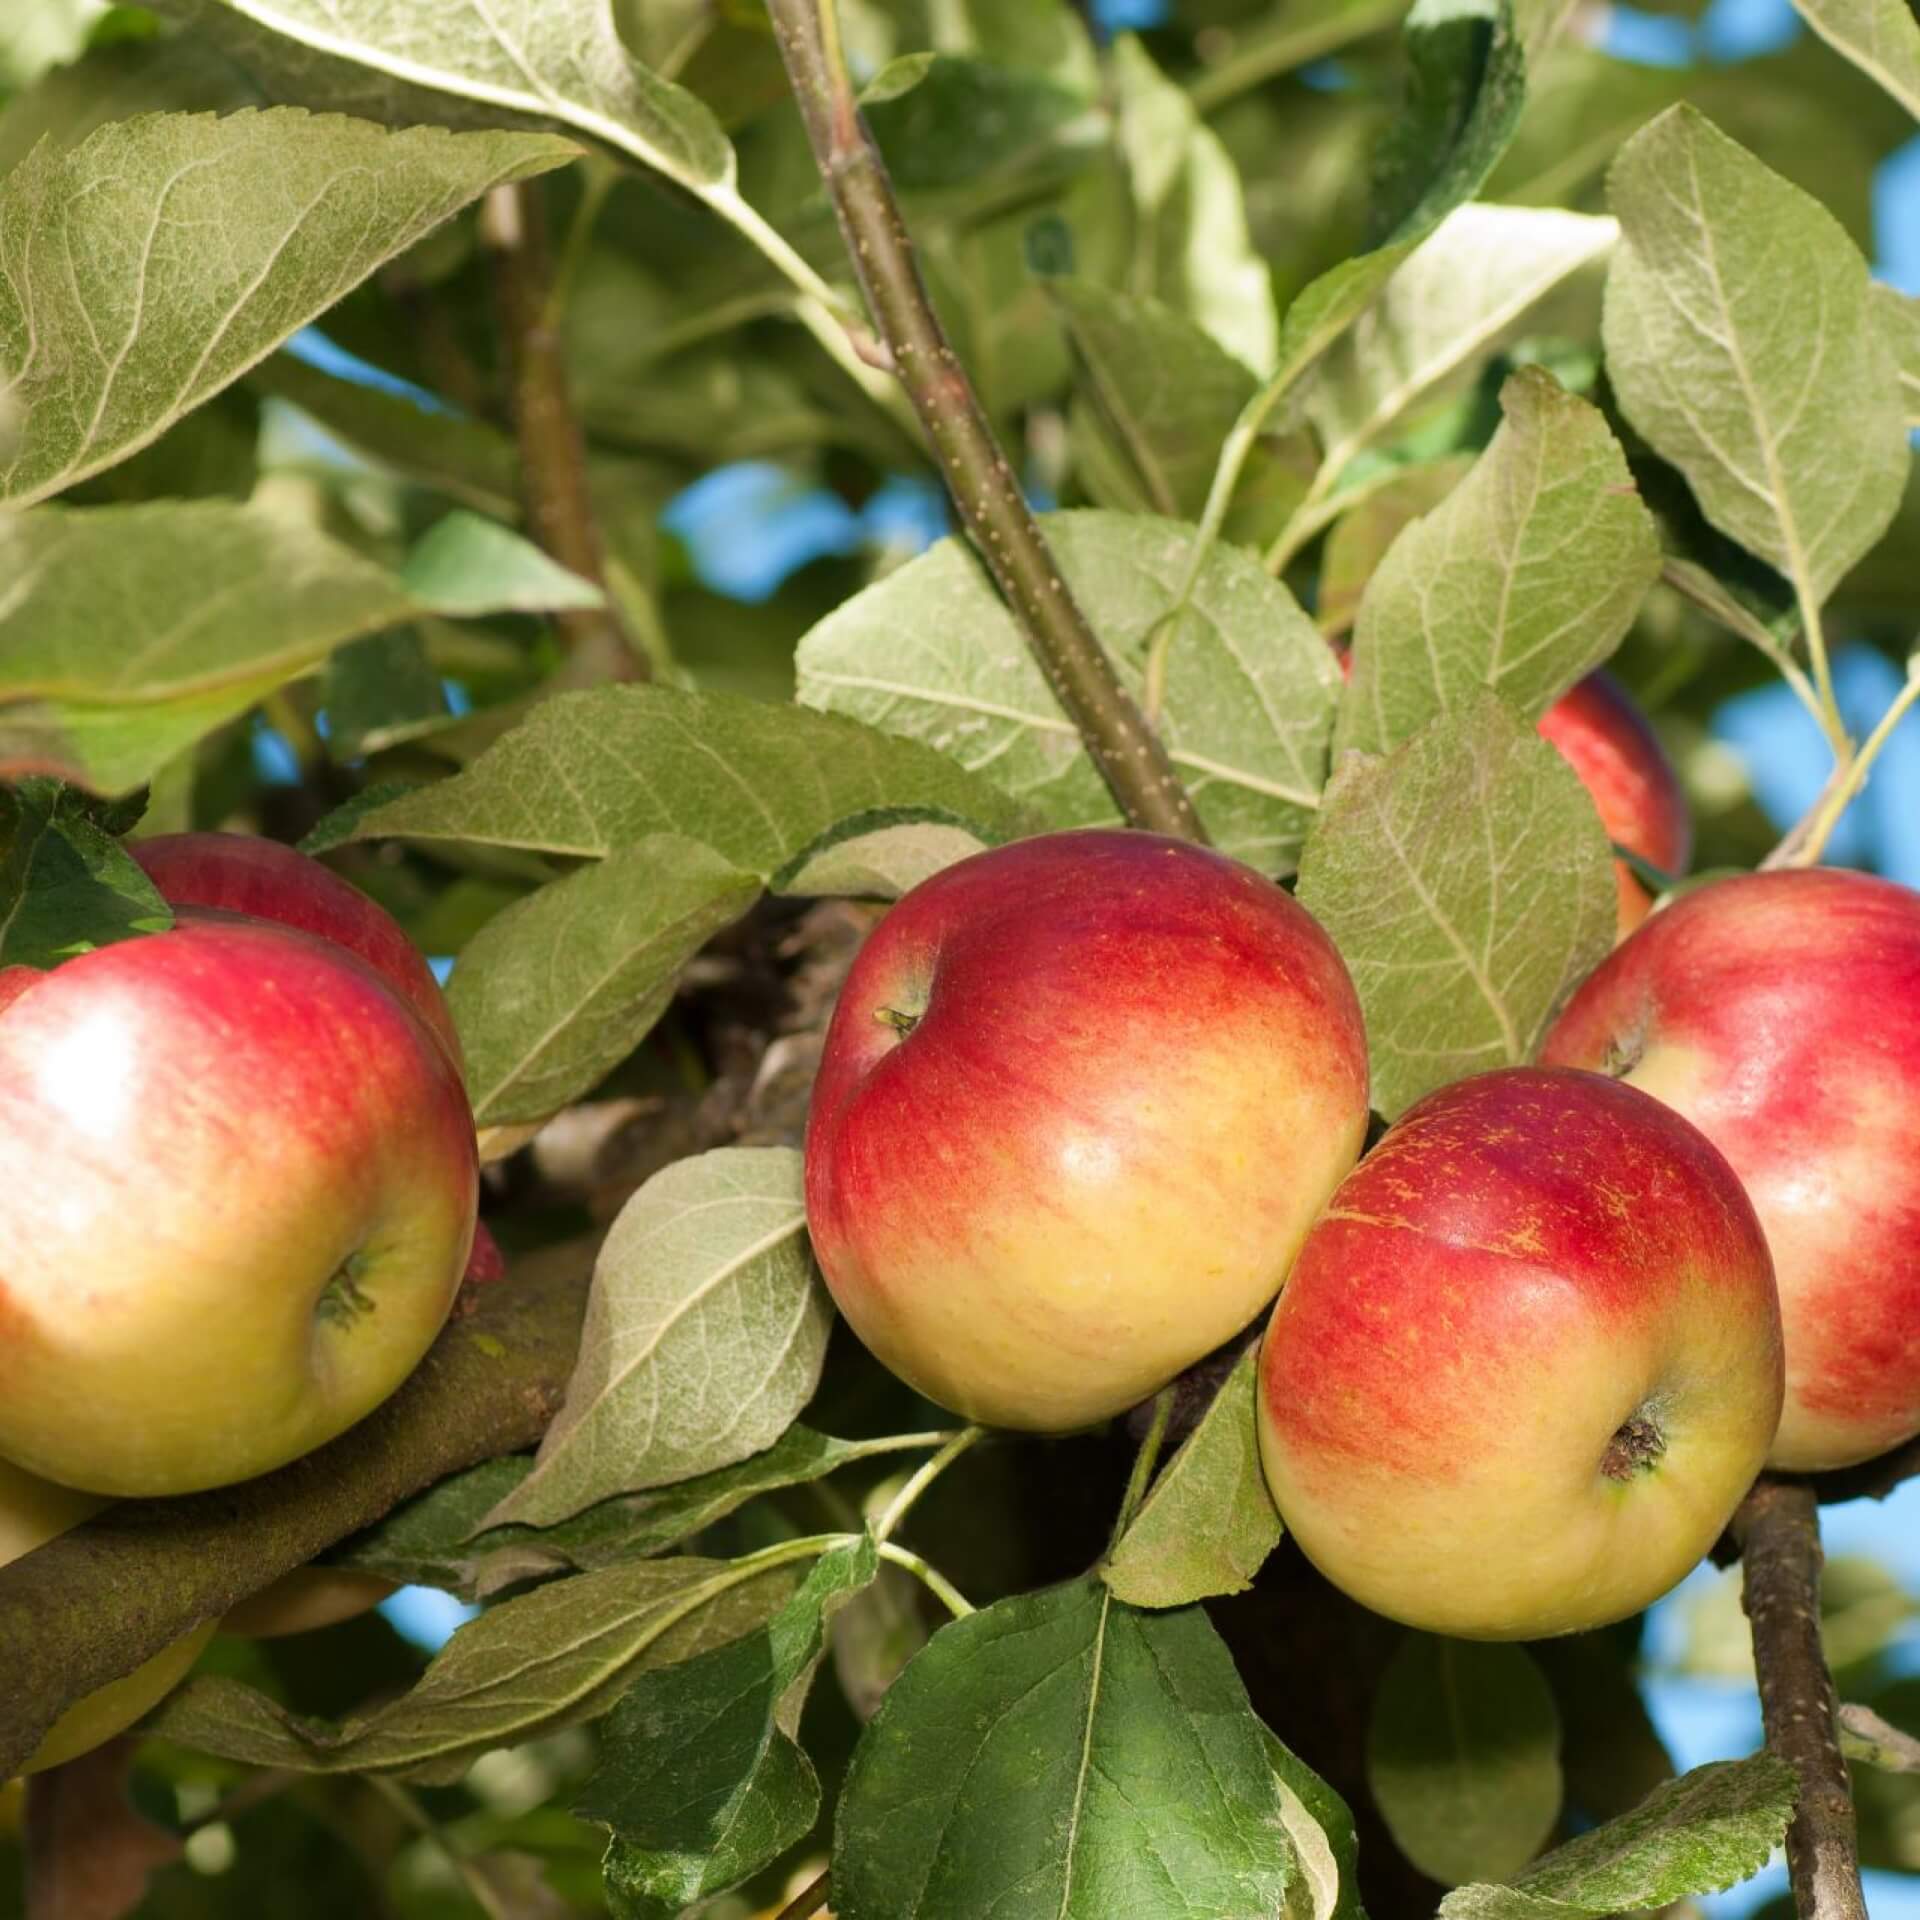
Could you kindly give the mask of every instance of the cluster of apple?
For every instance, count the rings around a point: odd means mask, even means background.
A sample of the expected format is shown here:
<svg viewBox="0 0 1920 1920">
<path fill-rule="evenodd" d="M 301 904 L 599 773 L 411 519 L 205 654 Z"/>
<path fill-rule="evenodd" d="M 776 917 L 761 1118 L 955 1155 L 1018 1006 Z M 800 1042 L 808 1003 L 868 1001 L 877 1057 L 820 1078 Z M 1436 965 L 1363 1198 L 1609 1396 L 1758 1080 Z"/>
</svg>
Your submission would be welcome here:
<svg viewBox="0 0 1920 1920">
<path fill-rule="evenodd" d="M 1125 1410 L 1244 1328 L 1278 1295 L 1260 1353 L 1256 1420 L 1265 1475 L 1283 1519 L 1310 1560 L 1363 1604 L 1418 1627 L 1478 1638 L 1532 1637 L 1598 1625 L 1645 1607 L 1703 1557 L 1763 1464 L 1808 1471 L 1855 1463 L 1920 1432 L 1920 894 L 1855 872 L 1784 870 L 1706 882 L 1644 921 L 1579 990 L 1547 1037 L 1542 1064 L 1467 1077 L 1420 1100 L 1364 1155 L 1369 1087 L 1361 1010 L 1339 954 L 1311 916 L 1280 888 L 1230 859 L 1158 836 L 1092 829 L 1023 841 L 950 866 L 906 895 L 875 931 L 850 974 L 828 1035 L 806 1140 L 808 1225 L 839 1308 L 879 1359 L 934 1401 L 987 1424 L 1061 1432 Z"/>
<path fill-rule="evenodd" d="M 131 850 L 176 915 L 171 932 L 85 952 L 50 970 L 0 968 L 0 1564 L 23 1555 L 122 1496 L 191 1493 L 264 1473 L 330 1440 L 382 1402 L 411 1372 L 444 1322 L 464 1274 L 493 1255 L 477 1228 L 478 1160 L 457 1035 L 431 969 L 383 909 L 326 868 L 285 846 L 244 835 L 186 834 L 133 843 Z M 49 1734 L 31 1767 L 65 1760 L 133 1722 L 182 1675 L 214 1628 L 211 1621 L 132 1674 L 75 1705 Z M 310 1626 L 371 1603 L 385 1588 L 352 1575 L 302 1572 L 231 1619 L 242 1632 Z"/>
</svg>

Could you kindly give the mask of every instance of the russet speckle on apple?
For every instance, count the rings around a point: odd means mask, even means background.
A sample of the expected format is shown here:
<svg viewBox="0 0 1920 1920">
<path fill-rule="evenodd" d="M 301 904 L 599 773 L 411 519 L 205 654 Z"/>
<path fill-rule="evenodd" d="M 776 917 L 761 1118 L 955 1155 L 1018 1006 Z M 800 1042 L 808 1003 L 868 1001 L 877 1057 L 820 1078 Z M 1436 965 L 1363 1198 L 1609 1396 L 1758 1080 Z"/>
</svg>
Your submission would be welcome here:
<svg viewBox="0 0 1920 1920">
<path fill-rule="evenodd" d="M 828 1033 L 806 1139 L 808 1224 L 827 1282 L 845 1318 L 881 1360 L 933 1401 L 982 1423 L 1062 1432 L 1125 1410 L 1248 1323 L 1276 1292 L 1314 1214 L 1359 1153 L 1367 1121 L 1367 1068 L 1360 1010 L 1344 965 L 1318 924 L 1277 885 L 1225 856 L 1152 834 L 1092 829 L 1043 835 L 965 859 L 916 887 L 885 916 L 850 973 Z"/>
<path fill-rule="evenodd" d="M 1752 1207 L 1726 1160 L 1697 1129 L 1649 1097 L 1595 1074 L 1522 1068 L 1476 1076 L 1432 1093 L 1408 1111 L 1342 1184 L 1309 1234 L 1263 1339 L 1257 1408 L 1262 1464 L 1293 1539 L 1332 1582 L 1376 1612 L 1459 1638 L 1532 1638 L 1584 1629 L 1629 1616 L 1668 1590 L 1709 1550 L 1763 1463 L 1783 1397 L 1780 1315 L 1766 1245 Z"/>
</svg>

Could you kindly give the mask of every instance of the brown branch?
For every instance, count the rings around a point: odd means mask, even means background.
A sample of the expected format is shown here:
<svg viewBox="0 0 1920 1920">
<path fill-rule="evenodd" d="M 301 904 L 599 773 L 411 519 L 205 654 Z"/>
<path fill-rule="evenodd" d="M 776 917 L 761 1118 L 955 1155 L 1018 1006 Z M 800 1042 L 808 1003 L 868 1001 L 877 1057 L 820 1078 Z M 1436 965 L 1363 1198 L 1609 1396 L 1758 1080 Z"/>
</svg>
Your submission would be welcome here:
<svg viewBox="0 0 1920 1920">
<path fill-rule="evenodd" d="M 830 1896 L 828 1871 L 823 1870 L 775 1916 L 775 1920 L 806 1920 L 820 1911 Z"/>
<path fill-rule="evenodd" d="M 508 1277 L 470 1295 L 471 1311 L 451 1322 L 414 1374 L 386 1405 L 331 1444 L 261 1479 L 188 1497 L 120 1503 L 0 1572 L 0 1781 L 14 1773 L 65 1706 L 134 1668 L 193 1626 L 228 1609 L 448 1474 L 537 1442 L 559 1407 L 576 1353 L 592 1244 L 575 1243 L 516 1263 Z"/>
<path fill-rule="evenodd" d="M 831 42 L 834 0 L 767 0 L 778 43 L 853 265 L 889 363 L 913 403 L 964 527 L 1024 632 L 1048 682 L 1077 728 L 1122 812 L 1134 824 L 1201 842 L 1206 835 L 1164 747 L 1123 685 L 1065 582 L 966 374 L 935 313 L 883 161 L 858 111 L 844 65 Z"/>
<path fill-rule="evenodd" d="M 1820 1575 L 1823 1562 L 1814 1489 L 1810 1485 L 1763 1477 L 1744 1500 L 1732 1523 L 1744 1560 L 1744 1605 L 1749 1616 L 1768 1747 L 1795 1766 L 1799 1780 L 1797 1806 L 1785 1843 L 1798 1920 L 1867 1920 L 1859 1869 L 1856 1822 L 1846 1764 L 1839 1747 L 1836 1696 L 1820 1642 Z"/>
<path fill-rule="evenodd" d="M 522 500 L 528 529 L 535 541 L 561 565 L 607 592 L 604 549 L 588 485 L 584 442 L 571 402 L 561 339 L 543 202 L 536 182 L 524 182 L 491 189 L 483 204 L 479 229 L 493 259 L 495 306 L 510 377 L 510 408 L 520 459 Z M 575 685 L 647 678 L 647 661 L 609 601 L 605 607 L 565 609 L 554 616 L 570 652 L 566 678 Z"/>
</svg>

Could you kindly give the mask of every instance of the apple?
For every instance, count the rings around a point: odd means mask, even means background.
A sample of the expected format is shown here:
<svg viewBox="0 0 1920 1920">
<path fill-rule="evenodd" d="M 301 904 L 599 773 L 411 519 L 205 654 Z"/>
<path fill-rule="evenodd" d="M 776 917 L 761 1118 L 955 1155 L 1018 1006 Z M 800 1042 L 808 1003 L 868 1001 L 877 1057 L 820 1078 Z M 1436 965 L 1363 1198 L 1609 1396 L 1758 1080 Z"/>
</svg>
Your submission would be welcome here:
<svg viewBox="0 0 1920 1920">
<path fill-rule="evenodd" d="M 85 953 L 31 979 L 0 1008 L 0 1454 L 61 1483 L 107 1494 L 169 1495 L 224 1484 L 269 1470 L 329 1440 L 383 1401 L 411 1371 L 443 1323 L 465 1269 L 475 1221 L 478 1170 L 472 1119 L 460 1078 L 444 1047 L 371 970 L 347 951 L 286 926 L 185 908 L 173 929 Z"/>
<path fill-rule="evenodd" d="M 1920 893 L 1861 873 L 1812 869 L 1736 876 L 1702 885 L 1656 914 L 1583 984 L 1546 1038 L 1545 1059 L 1607 1070 L 1685 1115 L 1716 1143 L 1744 1182 L 1767 1234 L 1777 1272 L 1786 1338 L 1788 1397 L 1770 1462 L 1783 1470 L 1810 1471 L 1858 1463 L 1920 1432 Z"/>
<path fill-rule="evenodd" d="M 84 1696 L 55 1721 L 22 1771 L 32 1774 L 76 1757 L 124 1731 L 143 1716 L 184 1677 L 216 1628 L 209 1620 L 185 1634 L 130 1673 Z M 0 1459 L 0 1567 L 13 1562 L 95 1515 L 107 1503 L 98 1497 L 44 1481 Z"/>
<path fill-rule="evenodd" d="M 1692 830 L 1686 799 L 1673 768 L 1643 714 L 1612 677 L 1598 670 L 1581 681 L 1543 714 L 1537 729 L 1570 763 L 1592 797 L 1610 839 L 1670 876 L 1684 873 L 1691 856 Z M 1645 919 L 1652 905 L 1649 894 L 1626 862 L 1615 861 L 1619 934 L 1623 938 Z"/>
<path fill-rule="evenodd" d="M 395 1583 L 380 1576 L 345 1567 L 310 1565 L 296 1568 L 229 1610 L 221 1623 L 222 1630 L 252 1638 L 282 1637 L 336 1625 L 370 1610 L 397 1590 Z"/>
<path fill-rule="evenodd" d="M 830 1290 L 853 1329 L 885 1364 L 929 1398 L 975 1421 L 1042 1431 L 1070 1430 L 1126 1409 L 1244 1326 L 1274 1295 L 1318 1207 L 1357 1156 L 1367 1124 L 1367 1066 L 1361 1012 L 1344 966 L 1326 934 L 1288 894 L 1252 870 L 1213 852 L 1148 833 L 1084 829 L 1025 840 L 959 861 L 908 892 L 873 932 L 848 976 L 826 1038 L 805 1141 L 808 1227 Z"/>
<path fill-rule="evenodd" d="M 221 832 L 189 832 L 128 841 L 127 848 L 169 905 L 220 909 L 291 926 L 342 946 L 365 961 L 445 1043 L 457 1065 L 463 1059 L 459 1038 L 440 987 L 428 963 L 388 912 L 322 863 L 289 846 L 258 836 Z"/>
<path fill-rule="evenodd" d="M 1703 1134 L 1651 1097 L 1596 1074 L 1520 1067 L 1479 1075 L 1434 1092 L 1409 1110 L 1340 1187 L 1308 1235 L 1264 1336 L 1256 1407 L 1267 1483 L 1290 1533 L 1328 1579 L 1367 1607 L 1416 1627 L 1463 1638 L 1532 1638 L 1586 1629 L 1633 1614 L 1673 1586 L 1710 1548 L 1763 1463 L 1782 1403 L 1782 1329 L 1767 1246 L 1755 1213 L 1731 1168 Z"/>
</svg>

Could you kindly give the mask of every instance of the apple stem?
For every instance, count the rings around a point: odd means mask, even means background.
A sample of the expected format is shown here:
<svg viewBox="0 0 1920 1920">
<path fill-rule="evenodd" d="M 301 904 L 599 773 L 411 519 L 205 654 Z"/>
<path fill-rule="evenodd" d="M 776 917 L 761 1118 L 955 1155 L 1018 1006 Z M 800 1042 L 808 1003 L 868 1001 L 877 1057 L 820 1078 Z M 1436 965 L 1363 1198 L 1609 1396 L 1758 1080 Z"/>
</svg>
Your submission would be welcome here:
<svg viewBox="0 0 1920 1920">
<path fill-rule="evenodd" d="M 1856 1817 L 1838 1731 L 1836 1695 L 1820 1641 L 1820 1577 L 1823 1561 L 1814 1488 L 1764 1476 L 1746 1496 L 1731 1525 L 1744 1559 L 1743 1603 L 1750 1620 L 1767 1745 L 1796 1768 L 1800 1790 L 1785 1845 L 1798 1920 L 1867 1920 L 1860 1877 Z"/>
<path fill-rule="evenodd" d="M 950 1581 L 923 1557 L 890 1541 L 878 1543 L 877 1552 L 881 1559 L 906 1571 L 922 1582 L 941 1602 L 955 1619 L 963 1618 L 976 1611 Z"/>
<path fill-rule="evenodd" d="M 1129 823 L 1204 844 L 1207 834 L 1161 740 L 1124 684 L 1068 586 L 968 376 L 933 309 L 885 164 L 862 118 L 840 48 L 835 0 L 768 0 L 768 8 L 794 96 L 885 356 L 911 400 L 961 522 L 1020 627 L 1052 689 Z"/>
<path fill-rule="evenodd" d="M 1164 1443 L 1176 1399 L 1176 1385 L 1169 1383 L 1154 1399 L 1150 1425 L 1136 1456 L 1109 1544 L 1109 1555 L 1118 1544 L 1146 1495 Z"/>
<path fill-rule="evenodd" d="M 949 1465 L 984 1436 L 985 1429 L 976 1425 L 968 1427 L 953 1435 L 906 1480 L 872 1528 L 876 1542 L 884 1546 L 920 1498 Z"/>
</svg>

